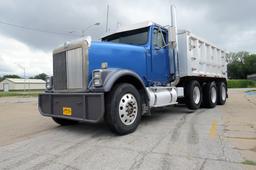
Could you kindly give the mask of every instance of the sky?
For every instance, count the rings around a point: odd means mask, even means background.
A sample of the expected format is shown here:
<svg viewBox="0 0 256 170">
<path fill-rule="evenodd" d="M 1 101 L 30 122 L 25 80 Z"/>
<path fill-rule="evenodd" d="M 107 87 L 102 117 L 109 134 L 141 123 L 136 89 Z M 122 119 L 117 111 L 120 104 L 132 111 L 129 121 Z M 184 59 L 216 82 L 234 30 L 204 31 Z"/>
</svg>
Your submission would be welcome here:
<svg viewBox="0 0 256 170">
<path fill-rule="evenodd" d="M 70 1 L 56 0 L 0 0 L 0 75 L 11 74 L 17 74 L 23 77 L 24 67 L 27 77 L 44 72 L 50 75 L 52 74 L 52 50 L 59 45 L 66 41 L 78 38 L 82 35 L 83 29 L 86 35 L 90 35 L 95 40 L 97 40 L 106 33 L 106 23 L 107 3 L 109 6 L 109 31 L 115 31 L 118 27 L 148 20 L 153 21 L 162 25 L 166 25 L 170 24 L 170 4 L 175 4 L 177 12 L 177 20 L 178 28 L 188 30 L 201 37 L 230 52 L 247 51 L 252 53 L 256 52 L 256 0 L 147 0 L 74 0 Z M 98 22 L 100 26 L 90 26 Z"/>
</svg>

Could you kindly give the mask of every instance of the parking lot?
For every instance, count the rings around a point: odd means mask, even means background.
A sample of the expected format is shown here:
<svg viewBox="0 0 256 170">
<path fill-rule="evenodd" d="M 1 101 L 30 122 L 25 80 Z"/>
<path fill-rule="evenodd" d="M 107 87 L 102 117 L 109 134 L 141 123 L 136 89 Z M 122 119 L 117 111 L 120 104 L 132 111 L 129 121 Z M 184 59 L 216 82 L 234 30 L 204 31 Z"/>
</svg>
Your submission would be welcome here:
<svg viewBox="0 0 256 170">
<path fill-rule="evenodd" d="M 37 110 L 37 98 L 33 97 L 26 98 L 8 97 L 0 98 L 0 169 L 111 169 L 143 169 L 147 170 L 152 169 L 194 169 L 198 170 L 207 169 L 256 169 L 256 148 L 256 97 L 255 93 L 245 93 L 244 90 L 238 89 L 229 91 L 229 98 L 225 106 L 218 106 L 213 109 L 206 109 L 202 108 L 194 112 L 187 109 L 183 106 L 168 107 L 154 110 L 151 116 L 143 117 L 142 121 L 137 131 L 131 134 L 123 136 L 118 136 L 110 132 L 104 123 L 95 124 L 83 123 L 73 126 L 61 127 L 54 123 L 50 118 L 42 117 Z"/>
</svg>

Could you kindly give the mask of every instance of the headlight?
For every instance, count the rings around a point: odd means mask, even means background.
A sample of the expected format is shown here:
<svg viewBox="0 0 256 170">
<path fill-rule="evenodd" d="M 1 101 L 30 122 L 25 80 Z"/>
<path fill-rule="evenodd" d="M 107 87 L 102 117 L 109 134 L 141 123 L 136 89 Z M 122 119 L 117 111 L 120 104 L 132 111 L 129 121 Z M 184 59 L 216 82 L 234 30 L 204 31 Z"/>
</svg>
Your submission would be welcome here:
<svg viewBox="0 0 256 170">
<path fill-rule="evenodd" d="M 101 70 L 95 70 L 93 73 L 93 86 L 97 87 L 102 86 L 102 81 L 101 72 L 102 74 Z"/>
<path fill-rule="evenodd" d="M 46 88 L 47 90 L 51 90 L 52 88 L 52 77 L 47 77 L 46 82 Z"/>
<path fill-rule="evenodd" d="M 93 78 L 96 79 L 101 79 L 101 72 L 99 71 L 95 71 L 93 74 Z"/>
<path fill-rule="evenodd" d="M 101 79 L 94 79 L 93 81 L 93 85 L 97 87 L 102 85 L 102 83 Z"/>
</svg>

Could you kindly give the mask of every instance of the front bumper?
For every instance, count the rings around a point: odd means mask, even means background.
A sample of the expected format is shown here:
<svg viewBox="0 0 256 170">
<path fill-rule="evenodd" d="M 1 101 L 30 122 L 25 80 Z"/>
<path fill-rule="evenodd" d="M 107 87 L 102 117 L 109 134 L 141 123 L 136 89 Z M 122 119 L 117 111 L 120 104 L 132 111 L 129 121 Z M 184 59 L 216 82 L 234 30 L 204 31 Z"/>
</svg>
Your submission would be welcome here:
<svg viewBox="0 0 256 170">
<path fill-rule="evenodd" d="M 38 104 L 39 109 L 40 113 L 44 116 L 55 117 L 74 120 L 90 122 L 96 122 L 100 121 L 103 117 L 104 113 L 104 93 L 44 93 L 39 95 Z M 63 108 L 68 108 L 66 107 L 71 108 L 72 112 L 70 115 L 64 115 L 63 112 Z"/>
</svg>

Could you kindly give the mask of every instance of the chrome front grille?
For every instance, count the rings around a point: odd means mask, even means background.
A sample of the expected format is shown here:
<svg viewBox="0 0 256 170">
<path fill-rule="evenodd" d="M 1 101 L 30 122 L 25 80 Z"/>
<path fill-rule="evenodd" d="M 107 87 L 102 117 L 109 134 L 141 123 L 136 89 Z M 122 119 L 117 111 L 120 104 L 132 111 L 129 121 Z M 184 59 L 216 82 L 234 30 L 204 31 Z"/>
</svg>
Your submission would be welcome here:
<svg viewBox="0 0 256 170">
<path fill-rule="evenodd" d="M 66 52 L 66 60 L 67 74 L 66 72 L 67 78 L 67 88 L 70 89 L 82 89 L 83 87 L 83 62 L 84 64 L 82 53 L 82 48 L 78 48 L 76 49 L 70 50 Z"/>
<path fill-rule="evenodd" d="M 53 81 L 54 89 L 57 90 L 66 90 L 67 88 L 67 78 L 66 59 L 66 52 L 62 52 L 53 55 Z"/>
<path fill-rule="evenodd" d="M 83 91 L 87 89 L 88 65 L 88 47 L 86 41 L 83 41 L 79 42 L 75 42 L 74 44 L 70 43 L 68 47 L 64 46 L 60 47 L 53 52 L 53 89 L 56 91 L 66 91 L 64 92 L 71 91 L 69 92 L 78 91 Z"/>
</svg>

